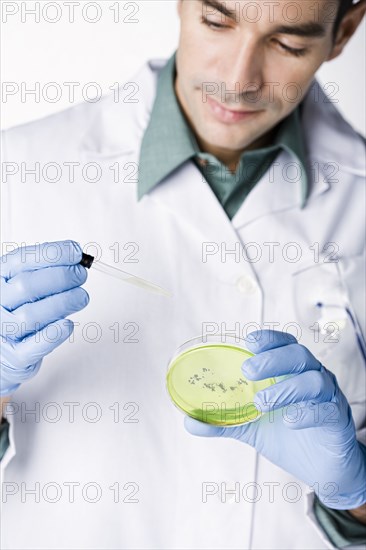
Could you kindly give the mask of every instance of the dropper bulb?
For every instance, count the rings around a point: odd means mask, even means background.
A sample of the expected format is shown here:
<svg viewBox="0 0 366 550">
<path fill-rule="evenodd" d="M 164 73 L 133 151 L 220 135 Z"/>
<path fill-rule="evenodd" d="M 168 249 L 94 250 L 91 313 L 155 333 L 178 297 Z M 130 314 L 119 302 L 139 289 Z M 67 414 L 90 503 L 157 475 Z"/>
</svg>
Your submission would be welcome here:
<svg viewBox="0 0 366 550">
<path fill-rule="evenodd" d="M 90 269 L 94 260 L 94 257 L 83 252 L 81 261 L 78 263 L 84 267 L 88 269 Z"/>
</svg>

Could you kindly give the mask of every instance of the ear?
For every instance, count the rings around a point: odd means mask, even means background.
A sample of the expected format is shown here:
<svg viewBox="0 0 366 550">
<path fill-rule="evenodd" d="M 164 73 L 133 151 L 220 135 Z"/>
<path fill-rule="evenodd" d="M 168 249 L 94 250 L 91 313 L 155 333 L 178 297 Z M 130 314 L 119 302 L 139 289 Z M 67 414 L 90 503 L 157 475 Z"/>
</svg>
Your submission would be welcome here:
<svg viewBox="0 0 366 550">
<path fill-rule="evenodd" d="M 325 61 L 329 61 L 339 56 L 348 42 L 355 32 L 363 18 L 366 11 L 366 0 L 359 0 L 358 3 L 351 7 L 346 13 L 340 23 L 331 52 Z"/>
<path fill-rule="evenodd" d="M 178 16 L 181 17 L 181 12 L 182 8 L 183 0 L 178 0 L 177 4 L 177 8 Z"/>
</svg>

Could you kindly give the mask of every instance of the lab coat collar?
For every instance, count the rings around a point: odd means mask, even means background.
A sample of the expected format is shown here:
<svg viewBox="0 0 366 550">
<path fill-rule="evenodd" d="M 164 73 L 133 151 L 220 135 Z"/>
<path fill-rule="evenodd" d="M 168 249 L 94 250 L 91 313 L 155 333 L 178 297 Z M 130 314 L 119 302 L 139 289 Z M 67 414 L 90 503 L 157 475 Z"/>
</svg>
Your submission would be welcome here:
<svg viewBox="0 0 366 550">
<path fill-rule="evenodd" d="M 93 117 L 89 124 L 80 144 L 80 151 L 85 157 L 106 160 L 134 153 L 140 148 L 142 137 L 150 119 L 153 105 L 156 95 L 159 71 L 165 66 L 167 59 L 154 59 L 144 64 L 129 80 L 125 85 L 120 87 L 117 93 L 109 94 L 103 97 L 99 103 L 94 105 Z"/>
<path fill-rule="evenodd" d="M 304 99 L 302 116 L 305 139 L 308 145 L 308 154 L 311 159 L 318 159 L 325 163 L 336 162 L 341 169 L 359 176 L 364 176 L 366 171 L 365 140 L 343 117 L 332 101 L 324 92 L 318 81 L 314 79 Z"/>
</svg>

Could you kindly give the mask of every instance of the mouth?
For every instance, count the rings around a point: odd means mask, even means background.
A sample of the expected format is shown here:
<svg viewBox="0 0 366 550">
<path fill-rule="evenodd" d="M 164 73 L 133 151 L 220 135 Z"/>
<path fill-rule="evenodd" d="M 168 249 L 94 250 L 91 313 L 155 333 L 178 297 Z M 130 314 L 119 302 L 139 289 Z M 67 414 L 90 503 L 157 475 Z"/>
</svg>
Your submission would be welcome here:
<svg viewBox="0 0 366 550">
<path fill-rule="evenodd" d="M 234 123 L 251 118 L 259 114 L 263 110 L 255 110 L 257 111 L 249 110 L 231 110 L 223 107 L 221 103 L 218 102 L 210 97 L 207 97 L 207 103 L 209 107 L 211 112 L 215 117 L 215 118 L 221 122 L 228 123 Z"/>
</svg>

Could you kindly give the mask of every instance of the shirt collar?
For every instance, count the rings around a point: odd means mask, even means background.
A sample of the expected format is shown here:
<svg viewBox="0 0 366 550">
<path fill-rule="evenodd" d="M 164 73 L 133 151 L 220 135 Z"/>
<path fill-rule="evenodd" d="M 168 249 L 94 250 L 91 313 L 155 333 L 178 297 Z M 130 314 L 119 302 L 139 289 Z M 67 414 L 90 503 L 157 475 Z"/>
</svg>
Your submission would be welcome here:
<svg viewBox="0 0 366 550">
<path fill-rule="evenodd" d="M 181 165 L 195 155 L 214 158 L 210 154 L 201 152 L 194 134 L 191 130 L 180 107 L 175 91 L 176 63 L 176 53 L 175 51 L 161 71 L 158 80 L 156 96 L 150 119 L 142 140 L 139 157 L 139 172 L 138 195 L 139 200 Z M 301 104 L 280 123 L 272 145 L 261 149 L 263 151 L 281 147 L 287 150 L 297 158 L 301 170 L 302 208 L 305 204 L 308 192 L 308 180 L 305 167 L 305 147 L 300 117 Z M 244 155 L 249 152 L 243 151 L 240 161 L 246 160 Z"/>
<path fill-rule="evenodd" d="M 139 172 L 138 199 L 147 193 L 184 162 L 196 154 L 194 137 L 189 130 L 187 123 L 182 112 L 175 93 L 174 84 L 176 72 L 175 65 L 175 51 L 160 73 L 157 86 L 157 92 L 150 119 L 142 140 L 139 158 Z"/>
</svg>

